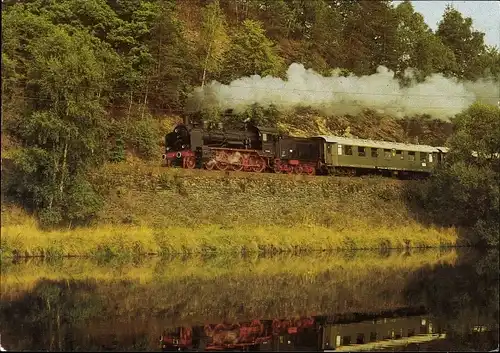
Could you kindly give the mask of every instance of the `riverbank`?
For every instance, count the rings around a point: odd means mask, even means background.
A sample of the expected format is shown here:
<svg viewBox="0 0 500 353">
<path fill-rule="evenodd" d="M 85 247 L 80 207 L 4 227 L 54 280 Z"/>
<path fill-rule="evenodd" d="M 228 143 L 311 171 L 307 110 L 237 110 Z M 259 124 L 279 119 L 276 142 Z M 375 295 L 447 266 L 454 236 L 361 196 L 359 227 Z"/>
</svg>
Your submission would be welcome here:
<svg viewBox="0 0 500 353">
<path fill-rule="evenodd" d="M 316 177 L 244 173 L 228 173 L 171 169 L 137 162 L 107 165 L 93 175 L 93 183 L 105 197 L 105 205 L 92 225 L 82 228 L 46 231 L 39 229 L 33 218 L 23 213 L 20 209 L 2 204 L 2 256 L 42 256 L 49 257 L 74 256 L 132 256 L 150 254 L 188 254 L 212 252 L 223 253 L 255 253 L 298 252 L 425 247 L 451 247 L 457 245 L 457 232 L 454 228 L 446 229 L 423 225 L 416 220 L 405 199 L 405 188 L 409 182 L 383 178 L 360 178 Z"/>
<path fill-rule="evenodd" d="M 420 226 L 416 223 L 395 228 L 380 226 L 371 229 L 369 224 L 358 221 L 355 227 L 347 227 L 342 230 L 313 225 L 291 226 L 293 227 L 243 225 L 239 226 L 209 225 L 202 225 L 198 227 L 170 227 L 158 229 L 141 226 L 98 226 L 71 230 L 43 231 L 35 226 L 18 225 L 2 227 L 2 256 L 6 258 L 13 257 L 63 257 L 67 256 L 98 257 L 103 258 L 112 256 L 127 257 L 146 255 L 194 254 L 209 253 L 300 253 L 320 251 L 333 251 L 363 249 L 391 249 L 441 247 L 451 247 L 456 245 L 456 236 L 453 230 L 439 230 Z"/>
</svg>

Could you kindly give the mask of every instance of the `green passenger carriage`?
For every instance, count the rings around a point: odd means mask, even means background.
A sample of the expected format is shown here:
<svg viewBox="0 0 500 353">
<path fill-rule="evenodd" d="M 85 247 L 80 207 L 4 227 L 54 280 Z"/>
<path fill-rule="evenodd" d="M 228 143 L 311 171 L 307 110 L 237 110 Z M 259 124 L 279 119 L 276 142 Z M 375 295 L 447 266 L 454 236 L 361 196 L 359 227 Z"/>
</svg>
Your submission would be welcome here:
<svg viewBox="0 0 500 353">
<path fill-rule="evenodd" d="M 333 136 L 317 136 L 322 142 L 322 159 L 323 169 L 330 174 L 351 175 L 372 173 L 375 171 L 383 174 L 402 175 L 418 175 L 425 176 L 431 173 L 434 167 L 441 162 L 448 149 L 432 146 L 400 143 L 362 139 Z"/>
</svg>

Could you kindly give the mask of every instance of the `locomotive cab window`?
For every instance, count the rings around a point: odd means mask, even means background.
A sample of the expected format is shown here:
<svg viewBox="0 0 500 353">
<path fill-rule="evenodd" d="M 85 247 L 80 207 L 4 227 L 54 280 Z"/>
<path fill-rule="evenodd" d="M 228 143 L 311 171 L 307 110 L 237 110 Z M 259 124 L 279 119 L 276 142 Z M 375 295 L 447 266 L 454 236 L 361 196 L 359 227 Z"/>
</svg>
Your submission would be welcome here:
<svg viewBox="0 0 500 353">
<path fill-rule="evenodd" d="M 378 158 L 378 149 L 376 148 L 371 148 L 371 157 L 376 158 Z"/>
<path fill-rule="evenodd" d="M 262 135 L 262 140 L 263 142 L 267 142 L 267 135 L 268 134 L 264 133 Z"/>
<path fill-rule="evenodd" d="M 391 159 L 391 156 L 392 154 L 390 149 L 384 149 L 384 158 L 387 159 Z"/>
<path fill-rule="evenodd" d="M 358 156 L 363 157 L 367 156 L 366 155 L 365 151 L 365 147 L 358 147 Z"/>
<path fill-rule="evenodd" d="M 431 163 L 433 162 L 433 154 L 431 153 L 429 153 L 428 158 L 428 162 Z"/>
<path fill-rule="evenodd" d="M 415 152 L 409 151 L 408 154 L 408 160 L 411 161 L 415 161 Z"/>
<path fill-rule="evenodd" d="M 343 151 L 344 149 L 344 154 L 347 155 L 352 155 L 353 153 L 353 151 L 352 146 L 348 145 L 345 145 Z"/>
</svg>

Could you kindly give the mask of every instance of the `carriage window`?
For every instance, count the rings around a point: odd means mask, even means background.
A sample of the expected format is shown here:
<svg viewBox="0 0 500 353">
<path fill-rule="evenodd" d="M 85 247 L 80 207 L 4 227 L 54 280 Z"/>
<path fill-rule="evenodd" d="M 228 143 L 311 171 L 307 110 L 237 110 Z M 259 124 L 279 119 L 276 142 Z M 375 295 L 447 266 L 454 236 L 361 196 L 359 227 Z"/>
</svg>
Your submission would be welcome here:
<svg viewBox="0 0 500 353">
<path fill-rule="evenodd" d="M 423 152 L 420 152 L 420 161 L 425 163 L 427 159 L 427 153 Z"/>
<path fill-rule="evenodd" d="M 400 150 L 396 150 L 396 158 L 403 160 L 404 158 L 403 152 Z"/>
<path fill-rule="evenodd" d="M 266 142 L 267 140 L 267 135 L 268 134 L 264 133 L 262 135 L 262 141 Z"/>
<path fill-rule="evenodd" d="M 365 151 L 365 147 L 358 147 L 358 156 L 363 157 L 367 156 L 366 155 Z"/>
<path fill-rule="evenodd" d="M 408 160 L 411 161 L 415 161 L 415 152 L 410 152 L 412 151 L 408 152 Z"/>
<path fill-rule="evenodd" d="M 429 163 L 432 163 L 433 161 L 433 154 L 431 153 L 429 153 L 428 159 Z"/>
<path fill-rule="evenodd" d="M 391 159 L 391 150 L 389 149 L 384 149 L 384 158 L 387 159 Z"/>
<path fill-rule="evenodd" d="M 344 154 L 347 155 L 351 155 L 353 154 L 352 147 L 352 146 L 347 145 L 345 146 L 344 147 Z"/>
<path fill-rule="evenodd" d="M 340 144 L 338 146 L 338 155 L 342 155 L 343 146 Z"/>
<path fill-rule="evenodd" d="M 371 148 L 371 156 L 374 158 L 378 158 L 378 149 L 376 148 Z"/>
</svg>

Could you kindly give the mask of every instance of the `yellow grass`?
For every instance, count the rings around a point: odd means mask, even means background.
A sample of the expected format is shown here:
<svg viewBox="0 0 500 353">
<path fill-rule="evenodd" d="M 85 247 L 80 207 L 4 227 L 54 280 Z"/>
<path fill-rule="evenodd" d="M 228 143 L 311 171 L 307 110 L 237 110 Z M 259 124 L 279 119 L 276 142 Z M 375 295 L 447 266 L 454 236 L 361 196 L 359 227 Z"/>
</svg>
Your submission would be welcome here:
<svg viewBox="0 0 500 353">
<path fill-rule="evenodd" d="M 417 247 L 447 247 L 456 245 L 457 235 L 455 230 L 440 230 L 433 228 L 425 228 L 417 223 L 413 223 L 393 228 L 381 225 L 377 227 L 358 221 L 342 230 L 312 225 L 307 225 L 289 227 L 281 226 L 254 226 L 250 225 L 234 226 L 203 225 L 191 228 L 181 227 L 170 227 L 162 229 L 156 229 L 143 226 L 100 226 L 70 230 L 43 231 L 32 224 L 6 226 L 1 228 L 1 248 L 4 257 L 19 256 L 44 256 L 49 257 L 72 256 L 131 256 L 149 254 L 188 254 L 212 252 L 223 253 L 289 252 Z"/>
</svg>

